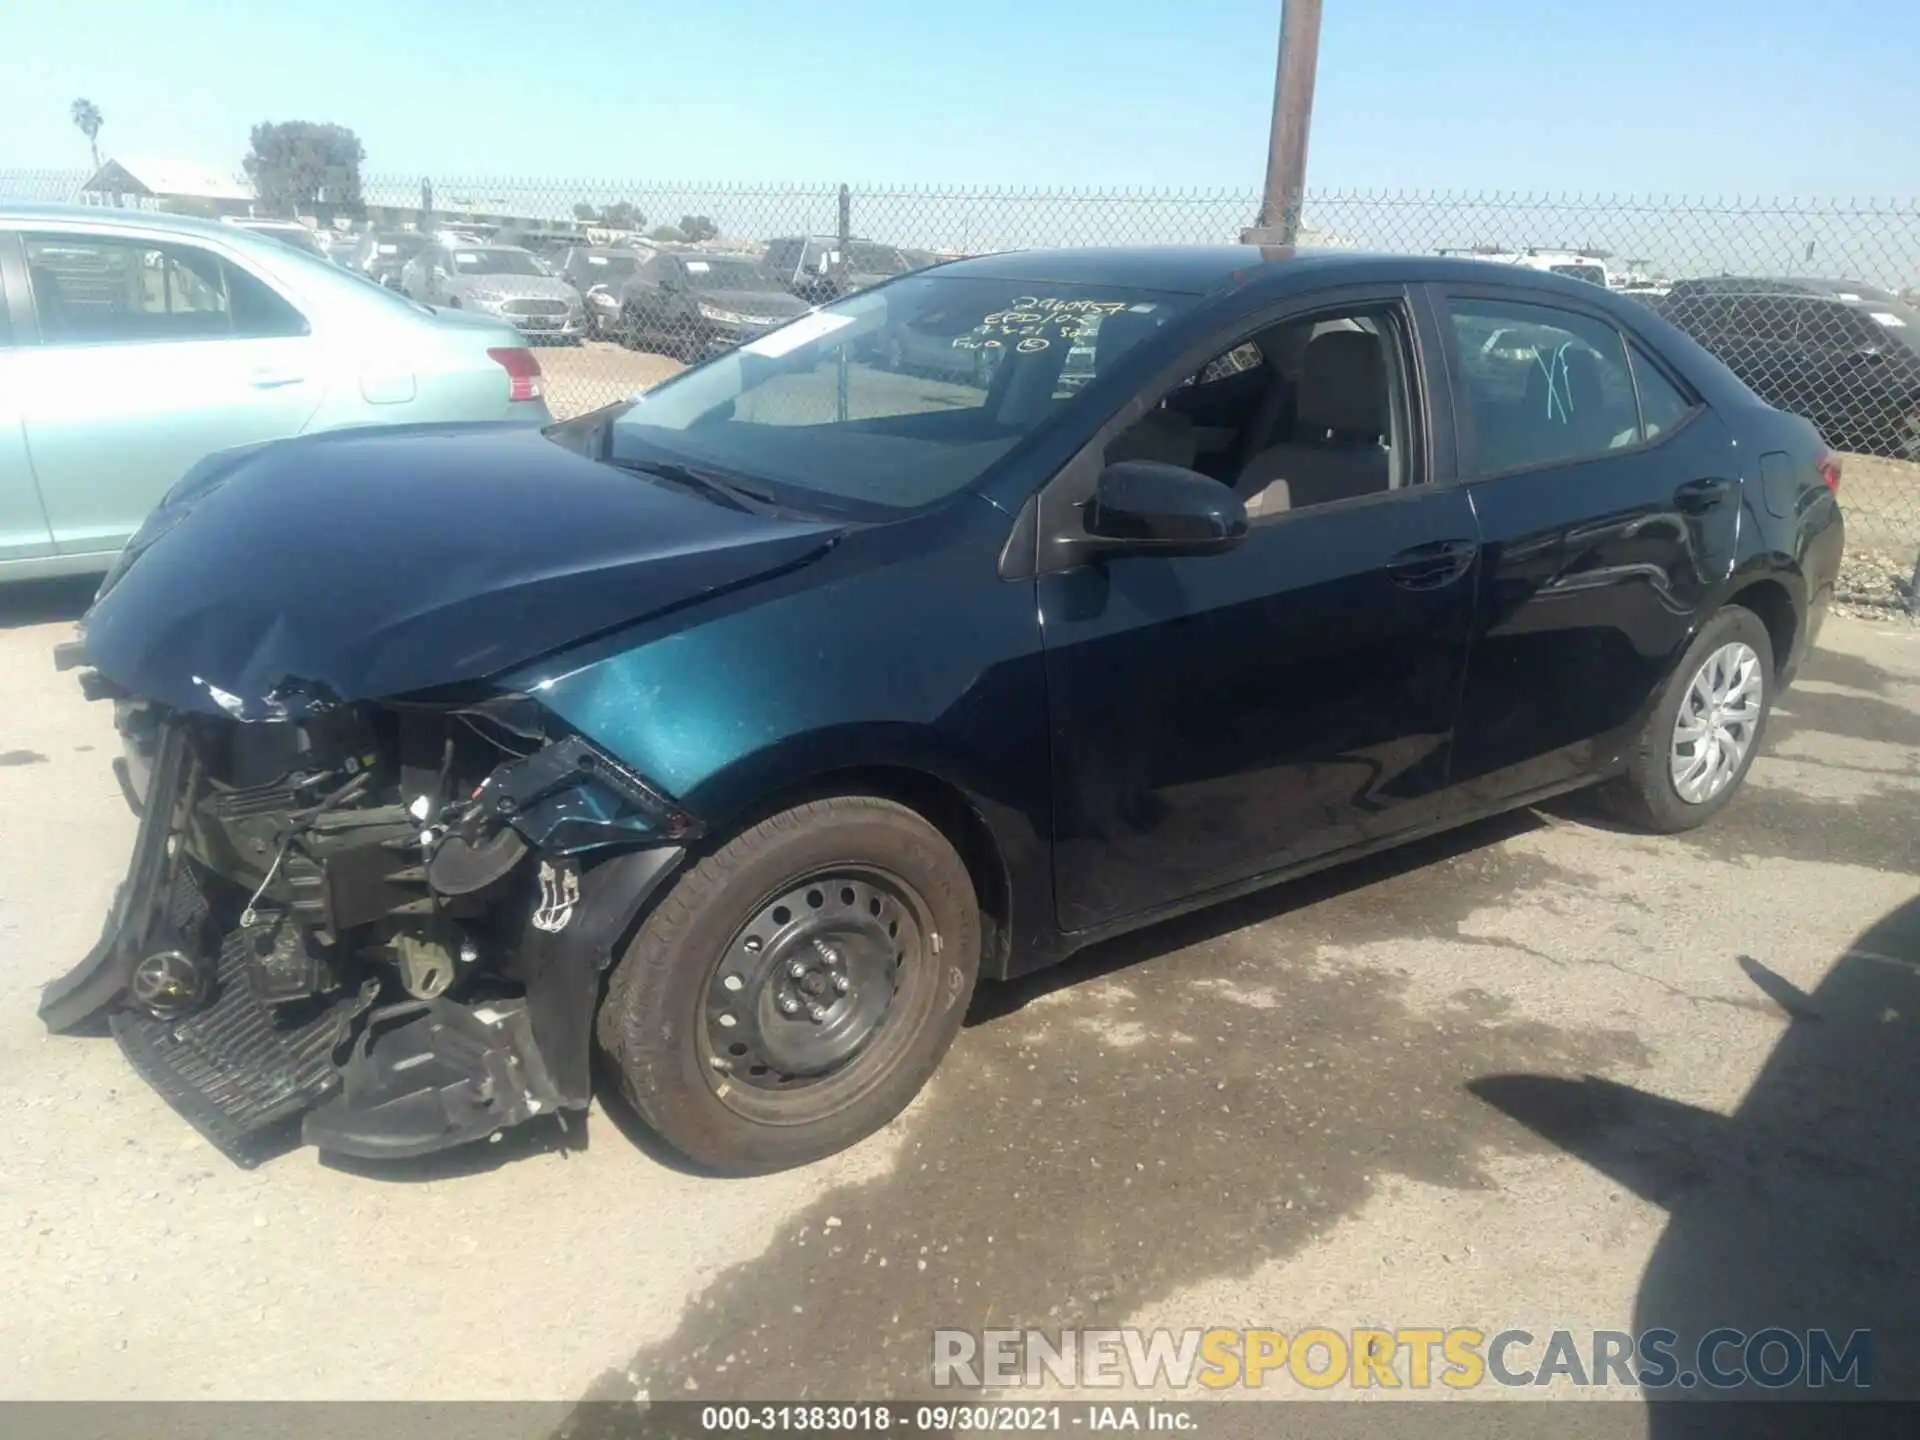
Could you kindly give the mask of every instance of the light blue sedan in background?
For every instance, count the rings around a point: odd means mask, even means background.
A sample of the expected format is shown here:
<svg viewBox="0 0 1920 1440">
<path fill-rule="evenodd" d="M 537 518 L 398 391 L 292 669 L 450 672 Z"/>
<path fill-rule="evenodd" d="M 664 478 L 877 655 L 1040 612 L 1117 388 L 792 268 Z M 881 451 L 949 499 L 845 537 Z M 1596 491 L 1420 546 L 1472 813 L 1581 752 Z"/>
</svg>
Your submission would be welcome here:
<svg viewBox="0 0 1920 1440">
<path fill-rule="evenodd" d="M 144 517 L 193 464 L 212 451 L 338 427 L 452 421 L 549 421 L 538 362 L 514 327 L 497 319 L 429 308 L 288 245 L 242 228 L 132 209 L 0 205 L 0 581 L 105 571 Z"/>
</svg>

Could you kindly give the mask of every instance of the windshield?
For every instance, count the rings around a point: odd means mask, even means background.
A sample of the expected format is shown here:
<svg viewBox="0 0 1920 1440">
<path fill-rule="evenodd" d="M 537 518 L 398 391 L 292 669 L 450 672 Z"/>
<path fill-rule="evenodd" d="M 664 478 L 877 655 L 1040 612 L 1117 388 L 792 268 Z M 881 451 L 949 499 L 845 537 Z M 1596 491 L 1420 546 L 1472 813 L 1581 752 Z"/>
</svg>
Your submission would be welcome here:
<svg viewBox="0 0 1920 1440">
<path fill-rule="evenodd" d="M 533 255 L 523 251 L 510 249 L 453 250 L 450 255 L 454 272 L 461 274 L 471 274 L 540 276 L 548 273 L 539 264 Z"/>
<path fill-rule="evenodd" d="M 582 278 L 592 283 L 601 283 L 630 276 L 636 269 L 637 257 L 631 254 L 584 254 L 576 257 L 572 269 Z"/>
<path fill-rule="evenodd" d="M 867 242 L 854 241 L 849 243 L 846 249 L 847 264 L 852 271 L 865 274 L 892 275 L 908 268 L 899 251 L 890 246 Z"/>
<path fill-rule="evenodd" d="M 759 267 L 748 261 L 737 259 L 702 259 L 688 258 L 684 262 L 691 288 L 698 290 L 729 291 L 769 291 L 778 288 Z"/>
<path fill-rule="evenodd" d="M 780 491 L 791 504 L 879 517 L 936 503 L 979 479 L 995 462 L 1073 403 L 1080 390 L 1066 362 L 1104 374 L 1120 355 L 1193 303 L 1195 297 L 1129 289 L 934 275 L 906 277 L 808 314 L 644 393 L 614 424 L 610 458 L 638 463 L 672 462 L 739 475 Z"/>
</svg>

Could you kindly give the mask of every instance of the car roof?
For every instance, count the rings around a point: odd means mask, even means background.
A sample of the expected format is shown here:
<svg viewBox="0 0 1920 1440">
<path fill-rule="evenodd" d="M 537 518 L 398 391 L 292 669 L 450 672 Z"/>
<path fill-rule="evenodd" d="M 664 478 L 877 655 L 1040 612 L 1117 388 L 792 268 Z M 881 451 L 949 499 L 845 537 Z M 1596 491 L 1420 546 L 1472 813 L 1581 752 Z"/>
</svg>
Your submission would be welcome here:
<svg viewBox="0 0 1920 1440">
<path fill-rule="evenodd" d="M 1460 257 L 1244 245 L 1105 247 L 1012 251 L 947 262 L 928 273 L 1024 282 L 1084 285 L 1208 295 L 1254 287 L 1269 288 L 1307 277 L 1317 284 L 1443 282 L 1488 285 L 1579 299 L 1591 303 L 1608 292 L 1590 282 L 1524 266 Z"/>
<path fill-rule="evenodd" d="M 1674 283 L 1673 290 L 1695 294 L 1759 295 L 1819 298 L 1868 298 L 1890 300 L 1898 298 L 1884 288 L 1853 280 L 1794 277 L 1715 276 L 1681 280 Z"/>
<path fill-rule="evenodd" d="M 233 241 L 239 236 L 245 244 L 251 232 L 248 224 L 232 224 L 144 209 L 89 205 L 8 202 L 0 205 L 0 227 L 14 228 L 42 223 L 101 229 L 119 228 L 179 234 L 184 237 Z"/>
</svg>

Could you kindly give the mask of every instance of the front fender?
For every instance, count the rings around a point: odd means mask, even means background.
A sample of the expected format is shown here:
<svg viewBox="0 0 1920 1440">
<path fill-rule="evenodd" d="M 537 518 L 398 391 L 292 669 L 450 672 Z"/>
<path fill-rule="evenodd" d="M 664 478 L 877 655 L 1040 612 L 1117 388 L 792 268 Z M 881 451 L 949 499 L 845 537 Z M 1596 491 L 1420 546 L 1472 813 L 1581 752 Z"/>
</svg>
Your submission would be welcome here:
<svg viewBox="0 0 1920 1440">
<path fill-rule="evenodd" d="M 1040 837 L 1050 833 L 1050 753 L 1044 669 L 1031 583 L 1000 581 L 994 567 L 1011 520 L 972 496 L 927 516 L 854 533 L 810 567 L 632 629 L 507 680 L 705 820 L 718 840 L 764 802 L 833 772 L 888 767 L 919 773 L 961 793 L 988 825 L 1011 870 L 1045 869 Z"/>
</svg>

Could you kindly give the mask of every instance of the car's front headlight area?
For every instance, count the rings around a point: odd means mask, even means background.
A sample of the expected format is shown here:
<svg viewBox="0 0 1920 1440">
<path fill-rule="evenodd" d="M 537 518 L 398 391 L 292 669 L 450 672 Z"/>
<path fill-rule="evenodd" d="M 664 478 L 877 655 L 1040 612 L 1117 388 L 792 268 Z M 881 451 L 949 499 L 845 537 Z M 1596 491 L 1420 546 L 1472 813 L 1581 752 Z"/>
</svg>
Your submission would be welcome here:
<svg viewBox="0 0 1920 1440">
<path fill-rule="evenodd" d="M 736 325 L 745 323 L 745 318 L 742 314 L 703 302 L 697 302 L 698 313 L 705 319 L 718 323 Z"/>
<path fill-rule="evenodd" d="M 472 292 L 466 297 L 468 302 L 473 305 L 485 308 L 497 308 L 505 304 L 507 297 L 502 293 L 480 291 L 482 292 Z"/>
</svg>

